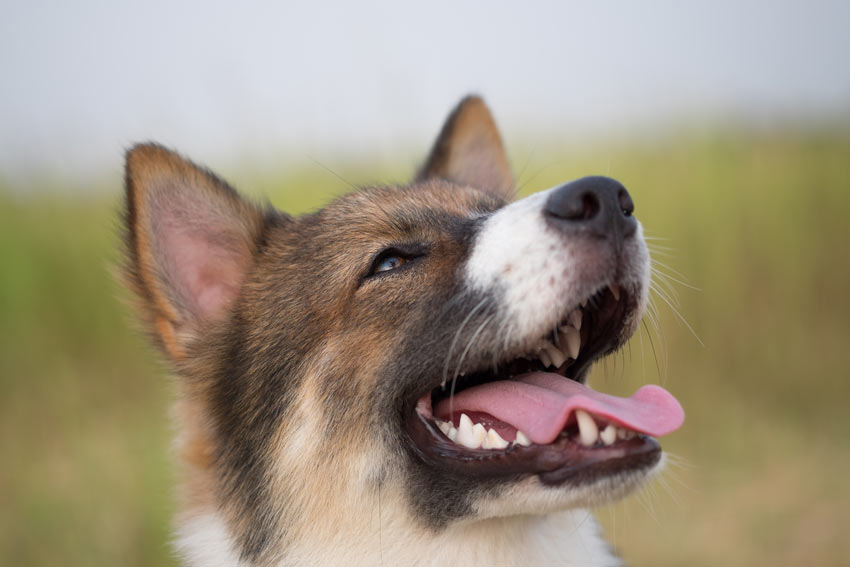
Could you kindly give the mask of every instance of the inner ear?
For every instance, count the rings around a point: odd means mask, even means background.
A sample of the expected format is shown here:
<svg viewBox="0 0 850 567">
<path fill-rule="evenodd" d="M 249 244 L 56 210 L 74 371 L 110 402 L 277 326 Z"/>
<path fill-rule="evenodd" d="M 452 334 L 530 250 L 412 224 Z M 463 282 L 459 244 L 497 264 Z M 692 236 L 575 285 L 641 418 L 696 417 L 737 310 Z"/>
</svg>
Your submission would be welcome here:
<svg viewBox="0 0 850 567">
<path fill-rule="evenodd" d="M 515 182 L 498 129 L 491 113 L 482 99 L 477 96 L 468 96 L 457 105 L 446 121 L 424 165 L 417 176 L 417 181 L 433 178 L 442 178 L 457 184 L 470 186 L 493 193 L 506 200 L 512 200 L 515 193 Z"/>
<path fill-rule="evenodd" d="M 159 270 L 158 274 L 171 298 L 186 314 L 198 319 L 213 319 L 228 308 L 235 299 L 252 257 L 252 240 L 240 222 L 235 223 L 230 211 L 205 203 L 199 203 L 178 189 L 172 187 L 161 194 L 156 190 L 151 202 L 150 224 L 152 241 L 156 250 L 154 260 Z"/>
<path fill-rule="evenodd" d="M 242 198 L 220 178 L 156 144 L 138 145 L 128 152 L 126 164 L 126 229 L 128 249 L 127 275 L 141 300 L 144 318 L 150 322 L 166 344 L 168 337 L 190 333 L 200 323 L 219 319 L 227 313 L 238 295 L 245 277 L 253 263 L 258 238 L 262 230 L 264 215 L 260 209 Z"/>
</svg>

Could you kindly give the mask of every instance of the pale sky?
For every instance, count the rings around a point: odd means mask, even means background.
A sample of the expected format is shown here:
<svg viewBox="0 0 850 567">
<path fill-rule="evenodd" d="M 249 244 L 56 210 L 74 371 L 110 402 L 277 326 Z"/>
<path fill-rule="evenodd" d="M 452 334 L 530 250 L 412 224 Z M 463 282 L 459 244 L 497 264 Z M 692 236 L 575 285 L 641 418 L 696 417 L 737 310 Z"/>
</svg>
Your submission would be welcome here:
<svg viewBox="0 0 850 567">
<path fill-rule="evenodd" d="M 742 121 L 753 124 L 849 116 L 850 96 L 850 1 L 567 2 L 359 1 L 319 3 L 148 0 L 136 3 L 105 0 L 45 1 L 6 1 L 0 24 L 0 176 L 17 179 L 42 171 L 79 175 L 120 168 L 121 151 L 134 141 L 155 139 L 204 161 L 247 159 L 270 162 L 277 156 L 309 157 L 337 151 L 375 157 L 427 145 L 451 106 L 471 90 L 485 95 L 503 130 L 512 136 L 562 136 L 573 140 L 600 132 L 634 132 L 680 125 L 690 120 Z"/>
</svg>

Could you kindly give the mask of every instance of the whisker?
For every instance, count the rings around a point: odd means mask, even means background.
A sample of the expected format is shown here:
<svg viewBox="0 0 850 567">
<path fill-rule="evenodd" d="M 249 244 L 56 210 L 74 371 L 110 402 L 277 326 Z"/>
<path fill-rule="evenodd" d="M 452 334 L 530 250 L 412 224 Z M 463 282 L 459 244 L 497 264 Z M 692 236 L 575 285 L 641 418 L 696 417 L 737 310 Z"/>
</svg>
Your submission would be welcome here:
<svg viewBox="0 0 850 567">
<path fill-rule="evenodd" d="M 663 268 L 665 270 L 670 273 L 659 272 L 669 277 L 678 283 L 685 286 L 693 289 L 697 291 L 703 291 L 698 288 L 694 287 L 686 281 L 687 277 L 683 274 L 670 266 L 662 262 L 653 260 L 655 261 L 651 262 L 657 267 Z M 670 274 L 671 274 L 677 277 L 673 278 Z"/>
<path fill-rule="evenodd" d="M 683 508 L 682 502 L 676 496 L 675 492 L 665 478 L 663 474 L 661 474 L 656 477 L 656 480 L 660 486 L 664 489 L 676 506 L 681 509 Z"/>
<path fill-rule="evenodd" d="M 520 188 L 524 187 L 525 183 L 520 181 L 522 178 L 531 162 L 532 158 L 537 150 L 537 142 L 534 142 L 530 151 L 522 167 L 516 177 L 517 181 L 517 187 L 514 197 L 518 194 Z"/>
<path fill-rule="evenodd" d="M 563 160 L 553 160 L 537 169 L 527 180 L 518 185 L 517 192 L 519 192 L 523 189 L 544 171 L 556 165 L 562 164 Z"/>
<path fill-rule="evenodd" d="M 441 384 L 441 388 L 445 388 L 448 378 L 449 365 L 452 357 L 452 354 L 463 330 L 468 323 L 477 311 L 487 302 L 487 298 L 485 297 L 474 307 L 466 317 L 456 332 L 449 348 L 444 366 L 443 377 Z"/>
<path fill-rule="evenodd" d="M 673 282 L 694 291 L 702 292 L 703 290 L 684 281 L 661 271 L 657 268 L 653 266 L 651 268 L 652 274 L 662 281 L 658 282 L 664 284 L 671 292 L 676 293 L 675 288 L 669 282 Z"/>
<path fill-rule="evenodd" d="M 650 343 L 651 349 L 655 360 L 657 372 L 661 375 L 662 385 L 666 382 L 666 377 L 665 373 L 663 373 L 659 364 L 658 356 L 656 351 L 655 346 L 650 333 L 647 328 L 647 337 Z M 643 324 L 646 330 L 646 324 L 644 320 Z"/>
<path fill-rule="evenodd" d="M 494 317 L 494 315 L 490 315 L 484 320 L 475 332 L 470 338 L 461 356 L 455 371 L 451 386 L 449 398 L 449 415 L 454 416 L 453 405 L 453 399 L 458 375 L 462 366 L 466 356 L 479 335 L 486 326 Z"/>
<path fill-rule="evenodd" d="M 309 155 L 306 157 L 324 169 L 335 177 L 342 181 L 348 185 L 353 189 L 357 190 L 359 188 L 329 167 L 324 164 L 317 159 Z"/>
<path fill-rule="evenodd" d="M 650 251 L 663 251 L 671 253 L 677 251 L 677 248 L 671 246 L 667 246 L 660 244 L 656 242 L 647 242 L 647 246 Z"/>
<path fill-rule="evenodd" d="M 654 287 L 659 290 L 664 290 L 668 296 L 670 298 L 675 301 L 676 305 L 679 306 L 679 299 L 678 290 L 673 285 L 673 280 L 667 275 L 658 271 L 654 268 L 650 268 L 654 277 L 653 282 Z"/>
<path fill-rule="evenodd" d="M 691 333 L 701 346 L 705 346 L 703 342 L 696 332 L 679 311 L 672 300 L 667 297 L 662 291 L 656 288 L 654 290 L 659 298 L 666 303 L 673 313 L 679 320 Z"/>
<path fill-rule="evenodd" d="M 698 467 L 686 458 L 669 452 L 665 452 L 666 463 L 678 469 L 689 470 L 694 470 L 698 468 Z"/>
<path fill-rule="evenodd" d="M 643 339 L 643 332 L 638 332 L 637 334 L 640 345 L 641 362 L 642 374 L 642 379 L 645 384 L 647 382 L 646 367 L 646 360 Z M 645 320 L 641 321 L 641 331 L 649 333 L 648 332 Z"/>
<path fill-rule="evenodd" d="M 649 494 L 647 486 L 643 486 L 635 495 L 638 501 L 650 517 L 657 525 L 661 525 L 655 513 L 654 507 L 651 501 L 651 495 Z"/>
</svg>

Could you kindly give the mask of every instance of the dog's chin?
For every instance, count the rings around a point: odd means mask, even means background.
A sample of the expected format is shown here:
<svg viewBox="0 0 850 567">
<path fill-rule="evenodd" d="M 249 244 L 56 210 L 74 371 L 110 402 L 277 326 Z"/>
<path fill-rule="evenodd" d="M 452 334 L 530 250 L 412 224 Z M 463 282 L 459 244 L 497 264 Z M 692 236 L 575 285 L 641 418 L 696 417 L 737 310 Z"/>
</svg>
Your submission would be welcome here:
<svg viewBox="0 0 850 567">
<path fill-rule="evenodd" d="M 612 503 L 624 498 L 646 484 L 663 468 L 664 459 L 662 455 L 652 467 L 627 471 L 616 475 L 600 476 L 594 481 L 576 486 L 568 483 L 555 486 L 547 485 L 538 476 L 529 476 L 504 485 L 501 489 L 477 500 L 474 513 L 472 517 L 476 520 L 524 515 L 547 515 L 570 509 L 583 508 L 594 508 Z"/>
<path fill-rule="evenodd" d="M 531 353 L 479 368 L 471 367 L 454 378 L 454 386 L 441 384 L 406 401 L 403 410 L 405 435 L 414 456 L 436 475 L 447 480 L 480 481 L 490 495 L 476 503 L 476 518 L 522 514 L 540 514 L 571 507 L 599 505 L 624 497 L 659 467 L 663 453 L 657 440 L 641 428 L 644 423 L 627 419 L 629 412 L 607 412 L 604 405 L 608 397 L 583 386 L 589 369 L 595 361 L 619 348 L 633 331 L 633 321 L 639 319 L 640 293 L 625 287 L 605 286 L 565 315 L 564 324 L 578 325 L 582 348 L 576 357 L 575 348 L 563 347 L 572 355 L 561 361 L 557 353 L 541 361 Z M 563 405 L 559 423 L 536 428 L 537 408 L 526 398 L 540 394 L 545 398 L 539 414 L 550 398 Z M 592 407 L 595 399 L 601 400 L 598 414 L 576 409 L 567 404 L 580 403 Z M 516 395 L 516 405 L 526 405 L 529 411 L 505 409 L 511 402 L 510 395 Z M 491 402 L 496 409 L 490 414 L 481 405 Z M 563 392 L 566 403 L 555 399 Z M 553 338 L 565 342 L 566 336 Z M 529 424 L 527 433 L 521 423 Z"/>
</svg>

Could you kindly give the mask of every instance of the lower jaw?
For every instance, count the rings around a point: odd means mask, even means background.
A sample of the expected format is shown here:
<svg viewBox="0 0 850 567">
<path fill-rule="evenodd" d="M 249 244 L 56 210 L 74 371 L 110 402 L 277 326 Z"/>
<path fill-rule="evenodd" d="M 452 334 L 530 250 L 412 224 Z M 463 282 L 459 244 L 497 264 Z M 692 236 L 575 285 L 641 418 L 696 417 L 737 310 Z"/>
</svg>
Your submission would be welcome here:
<svg viewBox="0 0 850 567">
<path fill-rule="evenodd" d="M 424 416 L 415 405 L 405 409 L 405 427 L 407 436 L 416 456 L 435 469 L 446 475 L 485 480 L 511 480 L 529 476 L 537 476 L 542 484 L 549 486 L 571 485 L 576 486 L 590 484 L 622 474 L 648 472 L 660 461 L 662 452 L 659 444 L 654 438 L 643 435 L 621 440 L 610 446 L 585 447 L 565 433 L 549 444 L 525 446 L 513 444 L 502 450 L 471 450 L 453 443 L 440 432 L 430 414 L 430 407 Z"/>
</svg>

